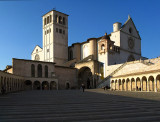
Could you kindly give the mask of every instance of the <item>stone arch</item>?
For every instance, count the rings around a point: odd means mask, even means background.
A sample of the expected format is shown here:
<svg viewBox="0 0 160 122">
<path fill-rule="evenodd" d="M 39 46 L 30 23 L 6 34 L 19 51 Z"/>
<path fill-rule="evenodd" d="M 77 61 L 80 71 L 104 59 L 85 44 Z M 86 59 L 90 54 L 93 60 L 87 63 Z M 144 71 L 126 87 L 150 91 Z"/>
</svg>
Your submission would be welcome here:
<svg viewBox="0 0 160 122">
<path fill-rule="evenodd" d="M 50 84 L 50 89 L 53 90 L 57 90 L 57 83 L 55 81 L 51 81 Z"/>
<path fill-rule="evenodd" d="M 160 75 L 159 73 L 156 77 L 156 83 L 157 91 L 160 91 Z"/>
<path fill-rule="evenodd" d="M 143 76 L 142 79 L 142 91 L 147 91 L 147 80 L 146 76 Z"/>
<path fill-rule="evenodd" d="M 24 82 L 25 86 L 26 91 L 27 90 L 31 90 L 32 88 L 32 81 L 28 80 L 27 80 Z M 16 87 L 16 81 L 14 79 L 14 83 Z"/>
<path fill-rule="evenodd" d="M 37 53 L 35 56 L 35 60 L 38 61 L 40 61 L 40 57 Z"/>
<path fill-rule="evenodd" d="M 36 90 L 40 90 L 41 89 L 41 85 L 39 81 L 34 81 L 33 85 L 33 89 Z"/>
<path fill-rule="evenodd" d="M 101 50 L 104 50 L 105 49 L 105 45 L 103 43 L 101 46 Z"/>
<path fill-rule="evenodd" d="M 112 80 L 111 83 L 111 89 L 113 90 L 115 87 L 114 80 Z"/>
<path fill-rule="evenodd" d="M 59 23 L 62 24 L 62 18 L 63 17 L 59 16 Z"/>
<path fill-rule="evenodd" d="M 49 90 L 49 85 L 48 81 L 43 81 L 42 84 L 42 90 Z"/>
<path fill-rule="evenodd" d="M 125 79 L 122 79 L 122 91 L 125 90 L 126 90 L 125 83 Z"/>
<path fill-rule="evenodd" d="M 149 76 L 148 81 L 148 91 L 154 91 L 154 86 L 155 88 L 154 81 L 154 77 L 153 76 Z"/>
<path fill-rule="evenodd" d="M 83 84 L 85 85 L 85 88 L 90 89 L 88 88 L 93 88 L 93 79 L 91 69 L 88 67 L 85 66 L 83 67 L 80 69 L 79 68 L 78 75 L 78 80 L 79 78 L 78 84 L 80 88 L 82 83 Z"/>
<path fill-rule="evenodd" d="M 136 78 L 136 84 L 137 82 L 136 87 L 137 91 L 141 91 L 141 82 L 139 77 Z"/>
<path fill-rule="evenodd" d="M 134 78 L 131 78 L 131 91 L 135 91 L 136 89 L 136 83 Z"/>
<path fill-rule="evenodd" d="M 130 79 L 128 77 L 126 80 L 126 91 L 129 91 L 130 89 Z"/>
</svg>

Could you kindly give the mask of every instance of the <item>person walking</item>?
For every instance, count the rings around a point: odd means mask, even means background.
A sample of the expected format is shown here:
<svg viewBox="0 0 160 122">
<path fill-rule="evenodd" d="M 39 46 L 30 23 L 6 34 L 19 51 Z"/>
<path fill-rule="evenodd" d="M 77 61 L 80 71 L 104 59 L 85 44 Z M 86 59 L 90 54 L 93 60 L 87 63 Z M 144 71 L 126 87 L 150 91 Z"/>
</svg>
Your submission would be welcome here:
<svg viewBox="0 0 160 122">
<path fill-rule="evenodd" d="M 83 83 L 81 86 L 83 90 L 84 93 L 85 86 Z"/>
</svg>

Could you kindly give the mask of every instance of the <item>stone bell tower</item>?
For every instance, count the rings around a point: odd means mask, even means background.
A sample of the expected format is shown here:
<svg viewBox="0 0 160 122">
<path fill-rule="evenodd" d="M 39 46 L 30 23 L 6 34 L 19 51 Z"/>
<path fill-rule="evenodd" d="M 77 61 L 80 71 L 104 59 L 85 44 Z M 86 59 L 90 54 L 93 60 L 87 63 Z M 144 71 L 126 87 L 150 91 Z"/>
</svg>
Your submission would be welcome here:
<svg viewBox="0 0 160 122">
<path fill-rule="evenodd" d="M 68 15 L 55 10 L 51 10 L 51 11 L 42 16 L 43 20 L 43 51 L 44 61 L 49 62 L 54 62 L 58 65 L 62 65 L 64 63 L 68 60 Z"/>
</svg>

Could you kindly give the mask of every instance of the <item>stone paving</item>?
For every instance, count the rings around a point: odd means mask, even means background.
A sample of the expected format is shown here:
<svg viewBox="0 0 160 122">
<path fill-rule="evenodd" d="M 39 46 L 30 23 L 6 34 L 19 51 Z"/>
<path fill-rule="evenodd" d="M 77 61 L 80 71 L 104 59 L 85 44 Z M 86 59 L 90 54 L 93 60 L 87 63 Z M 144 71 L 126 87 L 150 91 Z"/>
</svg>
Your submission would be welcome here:
<svg viewBox="0 0 160 122">
<path fill-rule="evenodd" d="M 160 121 L 160 102 L 157 100 L 160 93 L 152 93 L 151 97 L 153 96 L 157 96 L 155 100 L 150 100 L 146 99 L 148 95 L 142 95 L 147 93 L 142 93 L 141 95 L 146 97 L 145 99 L 136 98 L 136 94 L 140 93 L 134 92 L 128 92 L 122 93 L 124 92 L 108 91 L 104 91 L 100 89 L 95 90 L 88 90 L 83 93 L 82 91 L 78 90 L 70 90 L 48 91 L 25 91 L 3 95 L 4 96 L 0 95 L 0 122 L 31 122 L 67 122 L 65 121 L 72 122 L 80 121 L 83 122 L 104 122 L 108 121 L 115 122 L 113 121 L 119 122 L 123 121 L 124 122 L 147 121 L 151 122 L 152 121 Z M 123 94 L 123 96 L 119 95 Z"/>
</svg>

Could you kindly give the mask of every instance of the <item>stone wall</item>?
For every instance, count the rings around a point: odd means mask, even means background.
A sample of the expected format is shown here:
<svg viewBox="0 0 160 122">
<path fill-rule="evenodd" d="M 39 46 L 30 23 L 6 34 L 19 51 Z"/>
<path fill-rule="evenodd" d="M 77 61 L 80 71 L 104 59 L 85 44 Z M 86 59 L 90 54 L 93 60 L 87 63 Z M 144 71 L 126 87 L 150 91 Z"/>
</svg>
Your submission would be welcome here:
<svg viewBox="0 0 160 122">
<path fill-rule="evenodd" d="M 59 89 L 67 89 L 67 83 L 69 83 L 69 89 L 73 89 L 78 87 L 77 71 L 77 69 L 75 68 L 71 68 L 60 66 L 55 66 L 56 76 L 58 80 L 58 83 Z"/>
</svg>

